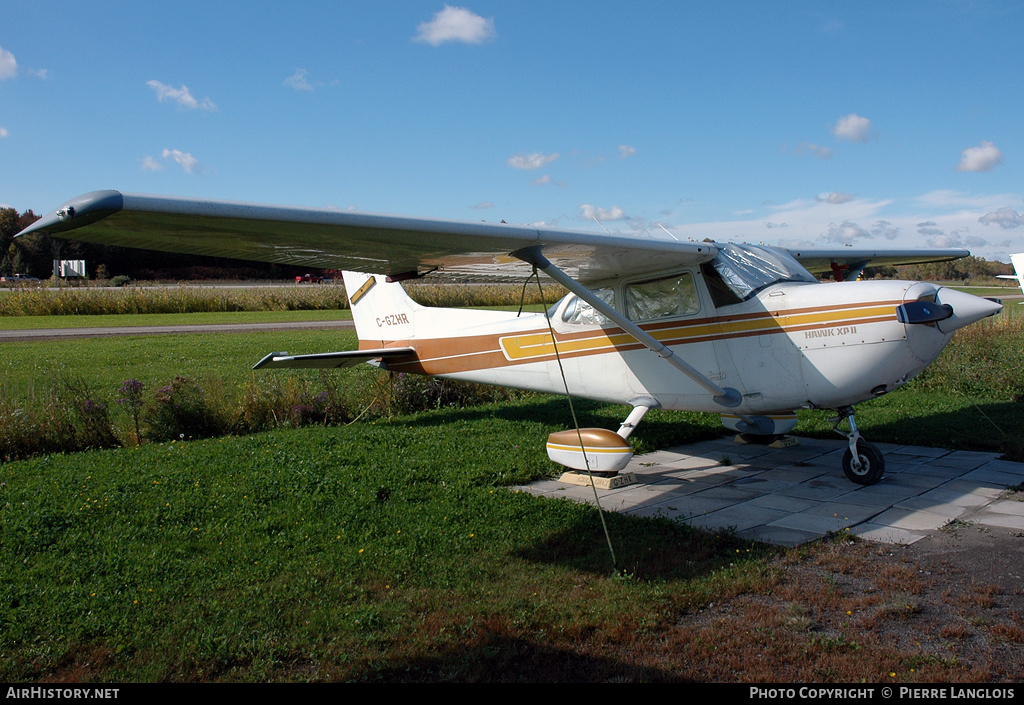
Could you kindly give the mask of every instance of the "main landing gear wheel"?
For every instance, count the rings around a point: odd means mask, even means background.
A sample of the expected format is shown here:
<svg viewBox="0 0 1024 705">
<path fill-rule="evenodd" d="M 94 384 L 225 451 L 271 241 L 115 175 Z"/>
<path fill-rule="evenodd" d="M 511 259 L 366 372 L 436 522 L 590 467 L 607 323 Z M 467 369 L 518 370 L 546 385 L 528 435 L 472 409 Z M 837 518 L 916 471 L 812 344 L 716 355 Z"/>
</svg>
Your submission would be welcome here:
<svg viewBox="0 0 1024 705">
<path fill-rule="evenodd" d="M 859 467 L 855 466 L 851 449 L 847 448 L 842 459 L 842 465 L 844 473 L 848 479 L 855 483 L 863 485 L 870 485 L 876 483 L 882 478 L 884 471 L 884 459 L 882 453 L 874 446 L 863 441 L 858 441 L 856 445 L 859 463 Z"/>
</svg>

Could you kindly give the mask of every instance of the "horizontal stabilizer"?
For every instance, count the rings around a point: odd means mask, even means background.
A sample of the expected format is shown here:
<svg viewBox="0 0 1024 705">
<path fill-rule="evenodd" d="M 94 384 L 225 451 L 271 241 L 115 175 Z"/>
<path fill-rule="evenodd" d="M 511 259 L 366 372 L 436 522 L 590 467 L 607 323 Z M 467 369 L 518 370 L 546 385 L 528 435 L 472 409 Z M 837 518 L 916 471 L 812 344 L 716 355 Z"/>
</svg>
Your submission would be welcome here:
<svg viewBox="0 0 1024 705">
<path fill-rule="evenodd" d="M 344 351 L 302 355 L 290 355 L 286 352 L 275 352 L 267 355 L 254 365 L 253 369 L 283 369 L 306 368 L 331 369 L 349 367 L 362 363 L 380 359 L 387 360 L 393 358 L 407 358 L 415 355 L 415 349 L 411 347 Z"/>
</svg>

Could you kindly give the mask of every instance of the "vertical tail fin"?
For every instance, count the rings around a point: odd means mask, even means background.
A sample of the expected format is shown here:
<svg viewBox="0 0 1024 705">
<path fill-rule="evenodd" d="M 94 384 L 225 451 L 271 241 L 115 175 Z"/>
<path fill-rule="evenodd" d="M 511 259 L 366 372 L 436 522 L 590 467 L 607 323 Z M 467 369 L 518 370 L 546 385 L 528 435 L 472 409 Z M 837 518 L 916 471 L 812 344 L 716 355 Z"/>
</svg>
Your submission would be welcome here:
<svg viewBox="0 0 1024 705">
<path fill-rule="evenodd" d="M 1018 283 L 1024 293 L 1024 253 L 1010 255 L 1010 258 L 1015 270 L 1016 276 Z"/>
<path fill-rule="evenodd" d="M 385 276 L 345 271 L 343 277 L 358 338 L 373 347 L 382 346 L 390 342 L 409 339 L 414 336 L 417 313 L 424 308 L 412 300 L 398 282 L 388 283 Z"/>
<path fill-rule="evenodd" d="M 1016 280 L 1023 293 L 1024 291 L 1024 252 L 1010 255 L 1011 264 L 1013 265 L 1015 273 L 1014 275 L 997 275 L 998 278 Z"/>
</svg>

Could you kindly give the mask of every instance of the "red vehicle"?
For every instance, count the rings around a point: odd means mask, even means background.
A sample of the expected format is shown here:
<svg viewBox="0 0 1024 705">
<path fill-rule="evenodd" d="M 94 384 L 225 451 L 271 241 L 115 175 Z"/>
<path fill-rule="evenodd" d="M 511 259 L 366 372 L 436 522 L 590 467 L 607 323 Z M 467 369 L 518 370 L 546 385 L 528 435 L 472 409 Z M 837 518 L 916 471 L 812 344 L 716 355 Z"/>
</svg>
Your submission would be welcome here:
<svg viewBox="0 0 1024 705">
<path fill-rule="evenodd" d="M 322 283 L 331 280 L 319 275 L 307 274 L 295 277 L 296 283 Z"/>
</svg>

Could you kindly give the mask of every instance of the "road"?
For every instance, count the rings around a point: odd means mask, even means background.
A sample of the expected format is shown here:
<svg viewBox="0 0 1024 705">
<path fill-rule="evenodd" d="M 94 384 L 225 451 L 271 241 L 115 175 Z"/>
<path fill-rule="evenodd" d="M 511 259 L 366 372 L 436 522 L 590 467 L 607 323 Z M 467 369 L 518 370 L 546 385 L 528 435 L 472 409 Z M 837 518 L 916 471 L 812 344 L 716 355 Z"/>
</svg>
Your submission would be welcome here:
<svg viewBox="0 0 1024 705">
<path fill-rule="evenodd" d="M 253 332 L 310 329 L 329 329 L 350 330 L 355 327 L 351 320 L 326 321 L 245 323 L 241 324 L 212 324 L 100 327 L 0 330 L 0 342 L 30 341 L 113 336 L 175 334 Z"/>
</svg>

